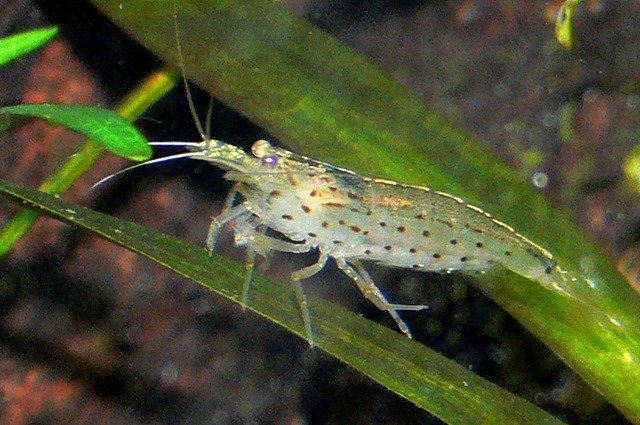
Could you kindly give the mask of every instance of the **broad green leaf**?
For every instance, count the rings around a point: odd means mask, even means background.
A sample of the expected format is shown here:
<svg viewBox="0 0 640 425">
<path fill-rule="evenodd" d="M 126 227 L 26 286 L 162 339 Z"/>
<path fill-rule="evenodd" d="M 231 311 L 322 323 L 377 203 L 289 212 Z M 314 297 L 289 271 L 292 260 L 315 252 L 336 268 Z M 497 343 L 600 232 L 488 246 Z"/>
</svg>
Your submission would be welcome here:
<svg viewBox="0 0 640 425">
<path fill-rule="evenodd" d="M 145 139 L 131 123 L 123 118 L 116 112 L 98 107 L 83 105 L 26 104 L 0 108 L 0 115 L 16 115 L 41 118 L 56 124 L 67 126 L 86 135 L 102 145 L 106 149 L 120 156 L 138 161 L 149 159 L 153 153 Z"/>
<path fill-rule="evenodd" d="M 508 273 L 498 276 L 491 272 L 477 279 L 479 286 L 544 342 L 629 418 L 640 422 L 640 364 L 640 300 L 609 260 L 603 257 L 598 247 L 519 176 L 463 133 L 428 108 L 361 55 L 271 1 L 262 0 L 189 2 L 177 0 L 177 13 L 186 68 L 191 77 L 221 100 L 234 107 L 300 153 L 373 175 L 432 187 L 462 196 L 487 210 L 554 254 L 569 280 L 557 283 L 568 291 L 569 297 L 538 282 Z M 174 0 L 140 1 L 125 4 L 114 0 L 91 0 L 109 17 L 168 63 L 179 63 L 173 26 Z"/>
<path fill-rule="evenodd" d="M 177 76 L 173 68 L 169 67 L 152 73 L 146 78 L 126 96 L 122 99 L 116 107 L 116 112 L 129 121 L 133 121 L 174 86 Z M 103 151 L 100 143 L 89 139 L 80 149 L 77 153 L 72 156 L 39 185 L 39 189 L 47 193 L 58 194 L 67 190 L 93 163 Z M 29 228 L 37 218 L 37 214 L 30 210 L 21 210 L 0 230 L 0 255 L 4 254 L 10 250 L 13 245 Z"/>
<path fill-rule="evenodd" d="M 544 411 L 475 375 L 465 368 L 420 344 L 414 343 L 401 335 L 315 297 L 309 297 L 311 311 L 318 348 L 323 349 L 346 362 L 399 394 L 451 424 L 563 424 Z M 132 223 L 92 211 L 76 204 L 0 179 L 0 195 L 47 215 L 89 229 L 104 238 L 141 254 L 168 267 L 225 297 L 238 302 L 241 296 L 245 270 L 243 266 L 219 255 L 210 256 L 201 248 L 191 245 L 172 237 L 154 232 Z M 295 295 L 292 286 L 259 275 L 253 280 L 250 309 L 304 337 L 304 329 Z"/>
<path fill-rule="evenodd" d="M 0 66 L 25 54 L 39 47 L 44 44 L 57 34 L 59 28 L 55 27 L 48 27 L 27 31 L 0 39 Z"/>
</svg>

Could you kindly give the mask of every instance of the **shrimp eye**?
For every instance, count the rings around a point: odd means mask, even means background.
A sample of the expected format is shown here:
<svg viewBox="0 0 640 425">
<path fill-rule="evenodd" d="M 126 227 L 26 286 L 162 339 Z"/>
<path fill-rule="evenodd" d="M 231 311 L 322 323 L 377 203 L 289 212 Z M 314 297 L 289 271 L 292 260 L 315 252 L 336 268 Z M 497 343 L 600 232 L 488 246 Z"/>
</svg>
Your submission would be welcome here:
<svg viewBox="0 0 640 425">
<path fill-rule="evenodd" d="M 259 158 L 265 155 L 271 147 L 271 145 L 268 141 L 261 139 L 253 143 L 252 148 L 251 146 L 251 151 L 254 156 Z"/>
<path fill-rule="evenodd" d="M 273 153 L 268 152 L 271 148 L 271 144 L 265 140 L 257 140 L 253 145 L 251 149 L 252 152 L 255 157 L 260 158 L 262 166 L 269 168 L 274 168 L 278 165 L 279 159 L 277 155 Z"/>
<path fill-rule="evenodd" d="M 261 162 L 262 166 L 269 168 L 275 168 L 278 164 L 278 156 L 274 154 L 265 154 L 265 155 L 261 157 Z"/>
</svg>

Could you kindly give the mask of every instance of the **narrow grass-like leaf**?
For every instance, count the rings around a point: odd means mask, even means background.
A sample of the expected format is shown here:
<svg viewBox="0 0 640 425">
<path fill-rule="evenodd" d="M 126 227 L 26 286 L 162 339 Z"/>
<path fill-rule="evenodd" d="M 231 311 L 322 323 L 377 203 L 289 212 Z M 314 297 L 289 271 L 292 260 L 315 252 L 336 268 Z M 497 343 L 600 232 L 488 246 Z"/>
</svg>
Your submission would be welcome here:
<svg viewBox="0 0 640 425">
<path fill-rule="evenodd" d="M 57 34 L 59 28 L 55 27 L 48 27 L 27 31 L 0 39 L 0 66 L 25 54 L 39 47 L 44 44 Z"/>
<path fill-rule="evenodd" d="M 151 158 L 152 152 L 146 140 L 132 124 L 117 113 L 107 109 L 86 105 L 24 104 L 0 108 L 0 115 L 15 115 L 41 118 L 53 123 L 66 126 L 84 134 L 100 144 L 106 149 L 117 155 L 137 161 L 142 161 Z"/>
<path fill-rule="evenodd" d="M 435 352 L 400 335 L 343 309 L 314 297 L 310 297 L 310 306 L 319 347 L 340 358 L 387 387 L 451 424 L 563 424 L 540 409 L 472 373 L 467 369 Z M 102 237 L 156 261 L 218 293 L 237 302 L 241 297 L 245 268 L 217 254 L 211 257 L 202 249 L 166 235 L 156 233 L 132 223 L 92 211 L 78 205 L 0 179 L 0 195 L 47 215 L 85 228 L 96 233 Z M 304 329 L 292 286 L 259 275 L 255 278 L 252 288 L 250 309 L 302 336 Z"/>
</svg>

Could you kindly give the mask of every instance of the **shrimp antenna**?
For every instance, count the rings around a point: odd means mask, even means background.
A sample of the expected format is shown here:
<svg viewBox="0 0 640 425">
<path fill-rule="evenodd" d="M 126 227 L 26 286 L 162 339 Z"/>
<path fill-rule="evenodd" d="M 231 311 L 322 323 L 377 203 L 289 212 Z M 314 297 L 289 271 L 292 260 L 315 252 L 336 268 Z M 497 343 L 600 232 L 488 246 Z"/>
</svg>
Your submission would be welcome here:
<svg viewBox="0 0 640 425">
<path fill-rule="evenodd" d="M 101 185 L 122 174 L 138 168 L 144 167 L 149 165 L 161 163 L 183 158 L 196 158 L 203 155 L 202 152 L 185 152 L 182 153 L 154 159 L 130 166 L 109 175 L 94 183 L 90 188 L 92 190 Z M 154 142 L 149 145 L 180 146 L 185 146 L 196 145 L 195 143 L 165 142 Z"/>
<path fill-rule="evenodd" d="M 186 91 L 186 95 L 189 108 L 190 111 L 194 120 L 195 125 L 203 141 L 209 139 L 210 123 L 210 115 L 209 113 L 206 122 L 206 133 L 203 128 L 196 111 L 185 70 L 185 66 L 184 57 L 181 45 L 179 30 L 177 11 L 177 5 L 175 1 L 173 3 L 173 19 L 177 50 L 179 61 L 179 66 L 183 83 Z M 211 108 L 213 99 L 211 98 L 209 107 Z"/>
<path fill-rule="evenodd" d="M 189 85 L 185 69 L 184 57 L 180 38 L 177 9 L 177 5 L 175 1 L 173 3 L 173 22 L 176 40 L 176 44 L 179 61 L 180 75 L 185 89 L 188 106 L 197 130 L 203 142 L 189 142 L 177 141 L 155 142 L 149 142 L 149 146 L 172 146 L 202 148 L 204 142 L 210 139 L 211 123 L 211 113 L 213 102 L 213 97 L 210 97 L 207 117 L 204 130 L 198 117 Z M 91 190 L 122 174 L 138 168 L 184 158 L 196 158 L 206 156 L 202 151 L 196 151 L 172 155 L 147 161 L 127 167 L 103 178 L 91 186 Z"/>
<path fill-rule="evenodd" d="M 173 160 L 183 158 L 192 158 L 198 156 L 198 152 L 187 152 L 185 153 L 177 154 L 151 160 L 142 163 L 136 164 L 118 171 L 107 176 L 93 184 L 90 188 L 92 190 L 101 185 L 105 183 L 113 178 L 118 176 L 124 173 L 141 167 Z"/>
</svg>

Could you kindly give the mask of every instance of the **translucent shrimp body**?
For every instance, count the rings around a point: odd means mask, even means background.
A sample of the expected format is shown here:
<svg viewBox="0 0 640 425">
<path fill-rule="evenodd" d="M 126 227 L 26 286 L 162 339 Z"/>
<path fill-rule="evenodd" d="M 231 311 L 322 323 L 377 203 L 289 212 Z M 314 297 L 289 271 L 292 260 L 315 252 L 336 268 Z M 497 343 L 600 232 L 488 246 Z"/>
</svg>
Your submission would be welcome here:
<svg viewBox="0 0 640 425">
<path fill-rule="evenodd" d="M 236 147 L 217 140 L 209 140 L 205 142 L 188 144 L 191 158 L 210 162 L 228 171 L 225 178 L 236 183 L 224 211 L 212 221 L 207 238 L 207 247 L 212 251 L 223 224 L 233 221 L 236 244 L 247 246 L 248 269 L 252 268 L 256 254 L 266 256 L 273 251 L 300 253 L 315 250 L 319 252 L 317 262 L 293 273 L 292 279 L 295 283 L 309 341 L 313 344 L 313 333 L 306 300 L 299 281 L 310 277 L 322 270 L 328 260 L 333 259 L 341 270 L 354 280 L 361 292 L 379 308 L 386 311 L 393 317 L 401 331 L 410 337 L 411 333 L 398 312 L 404 310 L 421 310 L 426 306 L 393 304 L 378 289 L 362 264 L 361 259 L 386 266 L 433 272 L 468 271 L 482 271 L 499 264 L 521 275 L 552 284 L 549 276 L 557 267 L 551 254 L 487 213 L 455 196 L 423 187 L 402 184 L 392 181 L 363 177 L 351 171 L 313 160 L 274 146 L 263 140 L 255 141 L 250 154 Z M 265 229 L 272 229 L 284 236 L 285 240 L 266 235 Z M 250 280 L 250 273 L 245 284 L 245 302 L 247 302 Z"/>
</svg>

